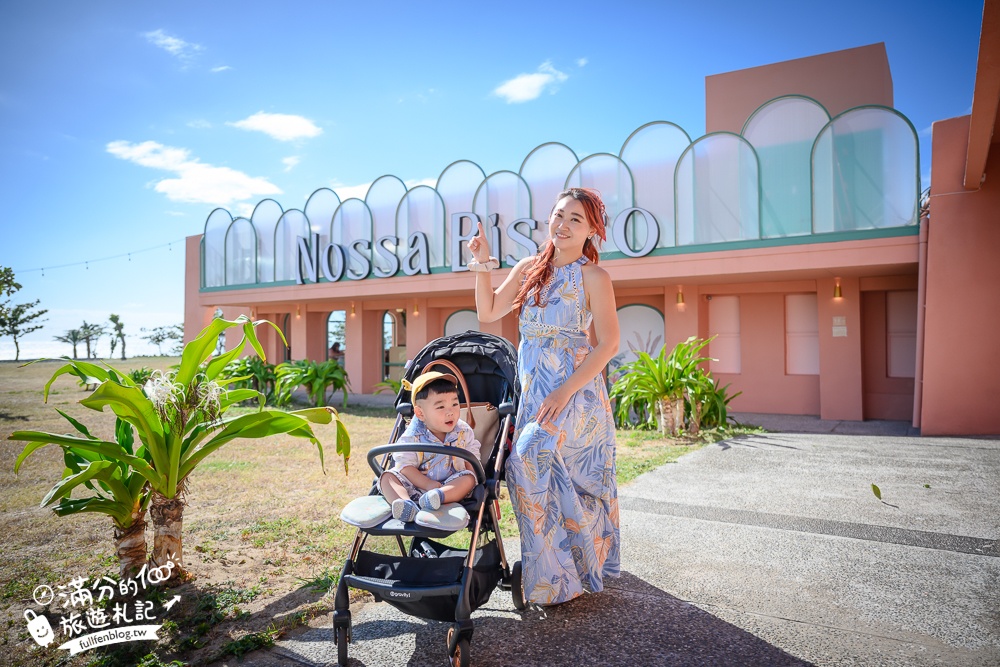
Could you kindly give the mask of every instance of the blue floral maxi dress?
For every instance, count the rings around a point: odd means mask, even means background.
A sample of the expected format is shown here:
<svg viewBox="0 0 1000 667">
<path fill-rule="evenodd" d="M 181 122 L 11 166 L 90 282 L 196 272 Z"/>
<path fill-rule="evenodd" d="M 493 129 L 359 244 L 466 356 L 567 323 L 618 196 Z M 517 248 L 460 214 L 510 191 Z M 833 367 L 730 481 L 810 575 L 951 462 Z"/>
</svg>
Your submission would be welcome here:
<svg viewBox="0 0 1000 667">
<path fill-rule="evenodd" d="M 614 424 L 606 387 L 600 375 L 576 393 L 556 420 L 542 425 L 534 421 L 543 398 L 564 383 L 592 349 L 588 335 L 593 316 L 586 306 L 581 267 L 588 259 L 584 258 L 555 270 L 552 280 L 542 289 L 541 307 L 534 306 L 534 297 L 521 306 L 518 363 L 522 392 L 516 424 L 515 443 L 507 463 L 507 481 L 520 532 L 525 599 L 538 604 L 553 604 L 567 601 L 587 592 L 603 591 L 603 577 L 620 575 L 619 513 L 616 482 Z"/>
</svg>

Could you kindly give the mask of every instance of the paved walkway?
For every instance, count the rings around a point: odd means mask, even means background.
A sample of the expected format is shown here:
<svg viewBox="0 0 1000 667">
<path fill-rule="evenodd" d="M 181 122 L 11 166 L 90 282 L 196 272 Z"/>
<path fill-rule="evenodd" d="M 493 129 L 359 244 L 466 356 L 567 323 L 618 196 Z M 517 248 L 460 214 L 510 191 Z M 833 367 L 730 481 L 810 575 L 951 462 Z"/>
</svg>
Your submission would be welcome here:
<svg viewBox="0 0 1000 667">
<path fill-rule="evenodd" d="M 542 612 L 516 613 L 506 592 L 498 591 L 475 615 L 477 625 L 472 647 L 475 666 L 719 665 L 748 666 L 809 665 L 953 665 L 993 667 L 1000 664 L 1000 439 L 908 438 L 906 423 L 823 423 L 802 418 L 771 418 L 768 426 L 782 431 L 719 442 L 641 477 L 620 490 L 624 574 L 604 591 Z M 380 667 L 446 664 L 445 625 L 406 616 L 383 604 L 369 603 L 355 609 L 351 664 Z M 336 664 L 328 618 L 321 627 L 307 628 L 283 638 L 270 653 L 246 657 L 244 665 Z M 881 502 L 872 494 L 872 482 L 881 487 Z"/>
</svg>

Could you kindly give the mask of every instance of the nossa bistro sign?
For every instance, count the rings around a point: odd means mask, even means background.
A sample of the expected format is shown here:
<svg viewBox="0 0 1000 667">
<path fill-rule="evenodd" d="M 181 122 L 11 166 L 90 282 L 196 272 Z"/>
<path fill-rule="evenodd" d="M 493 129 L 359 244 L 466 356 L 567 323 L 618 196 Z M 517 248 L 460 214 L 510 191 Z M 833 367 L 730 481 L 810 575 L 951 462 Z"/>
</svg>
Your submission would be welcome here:
<svg viewBox="0 0 1000 667">
<path fill-rule="evenodd" d="M 407 238 L 405 248 L 400 247 L 400 238 L 390 235 L 382 236 L 373 243 L 366 239 L 358 239 L 346 245 L 331 242 L 323 246 L 319 234 L 312 234 L 311 238 L 298 237 L 296 245 L 295 277 L 297 284 L 316 283 L 321 278 L 328 282 L 336 282 L 346 278 L 356 280 L 391 277 L 402 271 L 404 275 L 430 274 L 430 243 L 426 232 L 413 232 Z M 453 213 L 449 221 L 447 254 L 452 272 L 469 271 L 462 260 L 462 247 L 477 234 L 477 225 L 482 222 L 490 240 L 490 246 L 508 267 L 513 266 L 520 258 L 537 253 L 539 246 L 529 235 L 540 227 L 537 220 L 522 217 L 501 228 L 499 214 L 490 215 L 485 223 L 476 212 Z M 620 212 L 612 222 L 609 232 L 617 250 L 628 257 L 643 257 L 652 252 L 659 240 L 659 224 L 651 212 L 639 207 L 630 207 Z M 639 248 L 634 248 L 629 237 L 645 239 Z M 467 224 L 469 231 L 462 233 Z"/>
</svg>

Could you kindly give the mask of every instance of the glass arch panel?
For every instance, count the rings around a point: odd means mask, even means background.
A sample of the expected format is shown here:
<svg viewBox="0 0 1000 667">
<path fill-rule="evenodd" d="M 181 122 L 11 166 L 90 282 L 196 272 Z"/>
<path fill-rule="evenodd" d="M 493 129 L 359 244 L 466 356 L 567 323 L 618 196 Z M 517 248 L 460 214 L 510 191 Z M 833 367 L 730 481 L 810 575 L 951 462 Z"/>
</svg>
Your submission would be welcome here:
<svg viewBox="0 0 1000 667">
<path fill-rule="evenodd" d="M 627 139 L 620 152 L 621 158 L 627 165 L 632 175 L 635 189 L 635 205 L 651 212 L 657 220 L 660 232 L 657 247 L 672 247 L 675 242 L 675 212 L 674 174 L 677 162 L 684 151 L 691 143 L 690 138 L 685 131 L 673 123 L 658 121 L 642 126 Z"/>
<path fill-rule="evenodd" d="M 610 224 L 613 224 L 619 213 L 634 206 L 634 183 L 627 165 L 619 157 L 609 154 L 599 153 L 587 157 L 580 161 L 567 178 L 565 187 L 584 187 L 598 190 L 605 205 Z M 602 251 L 617 251 L 609 225 L 607 232 L 607 240 L 600 246 Z M 637 239 L 632 241 L 640 246 L 644 239 Z M 632 230 L 640 229 L 640 225 L 631 225 Z"/>
<path fill-rule="evenodd" d="M 919 198 L 919 173 L 916 132 L 908 120 L 896 111 L 882 107 L 862 107 L 850 110 L 830 121 L 817 138 L 812 157 L 813 195 L 813 229 L 815 233 L 897 227 L 916 224 Z"/>
<path fill-rule="evenodd" d="M 460 310 L 451 314 L 445 322 L 443 335 L 447 336 L 468 331 L 480 331 L 480 324 L 476 312 L 472 310 Z"/>
<path fill-rule="evenodd" d="M 546 226 L 549 215 L 558 195 L 565 187 L 566 180 L 580 160 L 577 156 L 567 145 L 553 142 L 537 146 L 523 161 L 519 173 L 527 185 L 531 194 L 531 217 L 539 223 L 538 229 L 531 233 L 531 238 L 539 245 L 548 238 Z"/>
<path fill-rule="evenodd" d="M 528 249 L 506 242 L 506 230 L 509 225 L 518 219 L 531 217 L 531 195 L 527 184 L 520 175 L 510 171 L 501 171 L 490 175 L 481 185 L 475 195 L 473 211 L 486 221 L 493 215 L 498 215 L 498 226 L 501 231 L 501 248 L 491 248 L 491 253 L 502 260 L 508 254 L 519 260 L 529 255 Z"/>
<path fill-rule="evenodd" d="M 339 196 L 332 190 L 328 188 L 320 188 L 313 192 L 307 201 L 304 208 L 304 212 L 309 221 L 311 232 L 315 234 L 320 234 L 320 248 L 324 247 L 330 242 L 329 231 L 334 214 L 341 203 Z"/>
<path fill-rule="evenodd" d="M 226 235 L 233 219 L 228 211 L 220 207 L 211 212 L 206 220 L 204 230 L 204 283 L 206 287 L 225 286 L 225 251 Z"/>
<path fill-rule="evenodd" d="M 473 212 L 473 202 L 475 194 L 480 185 L 485 180 L 486 174 L 479 165 L 467 160 L 459 160 L 446 167 L 437 180 L 436 189 L 444 202 L 445 212 L 445 247 L 448 254 L 446 261 L 450 266 L 451 260 L 450 254 L 452 246 L 451 231 L 452 227 L 451 220 L 453 213 Z M 465 233 L 472 231 L 466 228 Z"/>
<path fill-rule="evenodd" d="M 295 263 L 298 257 L 297 246 L 299 237 L 310 239 L 310 229 L 308 220 L 303 212 L 295 209 L 290 209 L 283 214 L 275 227 L 274 236 L 274 281 L 295 281 L 296 270 Z"/>
<path fill-rule="evenodd" d="M 283 214 L 283 209 L 274 199 L 265 199 L 258 203 L 251 217 L 252 222 L 258 236 L 258 253 L 257 269 L 258 273 L 257 280 L 262 283 L 274 281 L 274 232 L 278 221 Z"/>
<path fill-rule="evenodd" d="M 351 198 L 342 202 L 334 214 L 328 229 L 330 242 L 339 245 L 347 250 L 354 241 L 361 240 L 369 240 L 370 255 L 377 266 L 384 267 L 386 262 L 380 261 L 373 248 L 375 239 L 372 238 L 373 221 L 371 212 L 365 202 L 356 198 Z M 361 267 L 354 266 L 355 271 L 360 273 Z M 392 249 L 395 251 L 395 246 L 391 244 Z"/>
<path fill-rule="evenodd" d="M 420 185 L 409 190 L 400 202 L 396 217 L 396 226 L 400 240 L 399 257 L 402 262 L 407 248 L 407 241 L 410 235 L 417 232 L 424 232 L 427 237 L 429 252 L 429 265 L 432 269 L 445 266 L 444 235 L 440 233 L 444 226 L 444 204 L 438 192 L 429 186 Z"/>
<path fill-rule="evenodd" d="M 255 283 L 257 274 L 257 253 L 258 239 L 256 231 L 251 221 L 245 218 L 238 218 L 233 221 L 226 234 L 225 247 L 225 255 L 226 285 L 243 285 Z"/>
<path fill-rule="evenodd" d="M 757 161 L 752 148 L 741 136 L 728 133 L 717 133 L 702 137 L 694 142 L 679 160 L 675 177 L 677 204 L 677 245 L 715 243 L 759 238 L 759 181 Z"/>
<path fill-rule="evenodd" d="M 768 238 L 807 235 L 812 231 L 811 183 L 809 164 L 813 144 L 822 129 L 830 120 L 825 108 L 814 100 L 796 95 L 772 100 L 761 106 L 748 120 L 742 133 L 754 148 L 760 164 L 761 198 L 761 238 Z"/>
<path fill-rule="evenodd" d="M 397 210 L 401 201 L 407 192 L 406 186 L 397 176 L 385 175 L 373 182 L 366 195 L 365 200 L 373 219 L 372 236 L 376 239 L 386 236 L 401 236 L 397 233 L 396 218 Z M 401 243 L 405 245 L 406 238 L 402 238 Z"/>
</svg>

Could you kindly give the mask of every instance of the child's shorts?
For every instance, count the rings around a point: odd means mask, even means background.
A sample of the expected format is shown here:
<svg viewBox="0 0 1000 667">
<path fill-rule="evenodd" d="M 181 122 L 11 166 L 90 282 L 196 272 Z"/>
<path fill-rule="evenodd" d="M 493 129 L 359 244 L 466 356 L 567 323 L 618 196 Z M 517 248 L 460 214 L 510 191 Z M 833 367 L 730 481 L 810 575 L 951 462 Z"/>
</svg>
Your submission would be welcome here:
<svg viewBox="0 0 1000 667">
<path fill-rule="evenodd" d="M 414 486 L 399 470 L 394 469 L 390 469 L 384 472 L 392 474 L 397 478 L 406 490 L 411 500 L 418 501 L 424 492 Z M 462 470 L 453 474 L 440 483 L 443 485 L 447 485 L 465 475 L 471 475 L 475 480 L 475 473 L 468 470 Z M 378 482 L 378 488 L 380 492 L 384 494 L 381 484 L 381 477 Z M 471 491 L 466 497 L 471 496 Z"/>
</svg>

